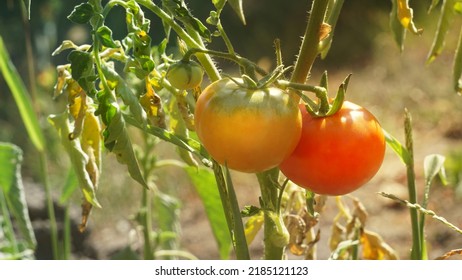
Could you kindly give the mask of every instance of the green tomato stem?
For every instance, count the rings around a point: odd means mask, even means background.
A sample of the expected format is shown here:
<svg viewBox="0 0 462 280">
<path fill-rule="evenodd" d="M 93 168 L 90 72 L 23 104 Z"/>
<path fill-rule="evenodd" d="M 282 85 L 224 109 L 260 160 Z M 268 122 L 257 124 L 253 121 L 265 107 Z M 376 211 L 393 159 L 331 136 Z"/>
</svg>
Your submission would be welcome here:
<svg viewBox="0 0 462 280">
<path fill-rule="evenodd" d="M 309 73 L 316 58 L 319 53 L 319 43 L 320 41 L 319 32 L 323 23 L 329 1 L 325 0 L 313 0 L 312 6 L 309 19 L 301 45 L 299 53 L 291 79 L 291 82 L 301 83 L 305 83 Z M 293 98 L 299 102 L 300 97 L 295 94 L 292 94 Z"/>
<path fill-rule="evenodd" d="M 126 2 L 125 1 L 117 0 L 111 0 L 105 5 L 103 10 L 102 13 L 103 18 L 106 18 L 112 8 L 118 5 L 119 5 L 124 8 L 128 8 L 128 6 Z"/>
<path fill-rule="evenodd" d="M 279 173 L 279 169 L 276 168 L 256 174 L 257 176 L 261 191 L 261 201 L 263 205 L 260 205 L 264 211 L 264 258 L 267 260 L 279 260 L 283 259 L 284 251 L 285 247 L 288 243 L 289 235 L 285 226 L 281 218 L 280 209 L 280 198 L 281 196 L 278 183 Z"/>
<path fill-rule="evenodd" d="M 241 216 L 239 206 L 232 182 L 230 177 L 229 170 L 225 169 L 226 173 L 225 175 L 220 164 L 213 160 L 213 169 L 219 192 L 229 231 L 237 260 L 249 260 L 250 258 L 248 247 Z"/>
<path fill-rule="evenodd" d="M 157 15 L 164 23 L 168 24 L 187 45 L 191 48 L 203 48 L 204 44 L 202 40 L 196 31 L 190 31 L 186 32 L 173 18 L 150 0 L 136 0 L 139 4 L 145 7 Z M 218 70 L 212 60 L 208 55 L 200 54 L 196 56 L 197 58 L 204 68 L 211 81 L 220 80 L 221 76 Z M 190 34 L 187 33 L 190 32 Z"/>
<path fill-rule="evenodd" d="M 405 119 L 404 123 L 405 135 L 405 145 L 407 150 L 409 154 L 409 160 L 406 165 L 407 169 L 407 178 L 409 198 L 409 202 L 413 204 L 417 204 L 417 193 L 415 183 L 415 177 L 413 149 L 413 144 L 412 123 L 411 116 L 408 110 L 406 108 L 405 113 Z M 423 258 L 422 253 L 422 238 L 420 228 L 418 213 L 417 209 L 413 208 L 410 208 L 410 214 L 412 226 L 412 235 L 413 243 L 412 241 L 411 259 L 417 260 L 421 260 Z"/>
<path fill-rule="evenodd" d="M 268 73 L 263 69 L 253 62 L 246 58 L 240 56 L 234 53 L 229 53 L 211 50 L 200 48 L 192 48 L 187 51 L 183 57 L 183 61 L 189 61 L 191 56 L 195 54 L 196 58 L 199 54 L 209 54 L 209 55 L 225 59 L 232 61 L 241 66 L 245 69 L 244 74 L 251 74 L 251 72 L 256 72 L 261 75 L 267 75 Z M 253 78 L 255 77 L 250 77 Z"/>
<path fill-rule="evenodd" d="M 291 82 L 283 80 L 278 80 L 278 85 L 283 87 L 284 88 L 294 89 L 296 90 L 307 91 L 315 93 L 318 98 L 327 100 L 327 89 L 321 86 L 315 86 L 306 84 Z"/>
<path fill-rule="evenodd" d="M 235 54 L 235 51 L 230 39 L 229 38 L 223 27 L 221 23 L 221 21 L 219 21 L 216 26 L 223 40 L 224 41 L 229 53 L 231 54 Z"/>
</svg>

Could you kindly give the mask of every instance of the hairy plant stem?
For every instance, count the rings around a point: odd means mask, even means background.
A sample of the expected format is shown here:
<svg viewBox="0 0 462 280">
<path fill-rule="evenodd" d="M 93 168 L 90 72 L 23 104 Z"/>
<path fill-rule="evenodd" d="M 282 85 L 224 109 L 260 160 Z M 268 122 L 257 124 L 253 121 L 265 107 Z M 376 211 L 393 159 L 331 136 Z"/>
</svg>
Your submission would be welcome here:
<svg viewBox="0 0 462 280">
<path fill-rule="evenodd" d="M 136 0 L 139 4 L 145 7 L 154 13 L 163 21 L 170 26 L 181 39 L 187 44 L 189 48 L 204 48 L 205 45 L 197 32 L 193 31 L 191 35 L 186 31 L 168 14 L 150 0 Z M 221 77 L 219 72 L 212 60 L 210 56 L 206 54 L 197 54 L 197 58 L 204 68 L 211 81 L 215 81 L 220 79 Z"/>
<path fill-rule="evenodd" d="M 239 205 L 237 199 L 228 169 L 225 169 L 226 175 L 223 171 L 223 169 L 217 161 L 213 161 L 213 169 L 225 215 L 229 231 L 237 259 L 240 260 L 246 260 L 250 259 L 247 243 L 245 236 Z"/>
<path fill-rule="evenodd" d="M 240 65 L 243 69 L 247 69 L 247 72 L 256 72 L 263 76 L 268 74 L 266 71 L 253 62 L 246 58 L 240 56 L 234 53 L 229 53 L 211 50 L 199 48 L 192 48 L 187 51 L 183 57 L 185 61 L 189 60 L 192 55 L 196 55 L 203 54 L 207 54 L 232 61 Z M 248 74 L 250 73 L 245 73 Z"/>
<path fill-rule="evenodd" d="M 325 0 L 313 0 L 312 6 L 307 26 L 303 38 L 297 60 L 295 64 L 295 67 L 291 77 L 291 82 L 300 83 L 305 83 L 306 80 L 311 70 L 313 64 L 318 54 L 319 54 L 320 30 L 323 23 L 329 1 Z M 300 97 L 295 94 L 291 94 L 294 99 L 299 101 Z"/>
<path fill-rule="evenodd" d="M 219 21 L 216 26 L 217 26 L 218 31 L 219 31 L 221 36 L 223 40 L 224 41 L 229 53 L 231 54 L 235 54 L 235 51 L 230 39 L 229 38 L 223 27 L 221 23 L 221 21 Z"/>
<path fill-rule="evenodd" d="M 144 242 L 143 247 L 143 256 L 145 260 L 154 260 L 154 252 L 151 235 L 152 227 L 152 217 L 151 213 L 152 211 L 150 190 L 143 188 L 142 192 L 141 207 L 139 211 L 140 217 L 141 222 Z"/>
<path fill-rule="evenodd" d="M 279 173 L 279 169 L 275 168 L 264 172 L 257 173 L 257 176 L 261 191 L 261 206 L 264 212 L 264 258 L 267 260 L 281 260 L 284 255 L 284 249 L 288 242 L 288 233 L 282 221 L 279 206 L 280 191 L 278 181 Z"/>
<path fill-rule="evenodd" d="M 417 195 L 415 183 L 415 178 L 413 147 L 412 122 L 410 113 L 405 109 L 405 119 L 404 123 L 405 135 L 405 145 L 407 150 L 409 154 L 409 161 L 406 166 L 407 168 L 407 178 L 409 198 L 409 202 L 412 204 L 417 204 Z M 410 213 L 412 228 L 412 242 L 411 259 L 418 260 L 423 259 L 422 250 L 422 242 L 423 236 L 421 236 L 420 226 L 418 212 L 416 208 L 410 208 Z"/>
</svg>

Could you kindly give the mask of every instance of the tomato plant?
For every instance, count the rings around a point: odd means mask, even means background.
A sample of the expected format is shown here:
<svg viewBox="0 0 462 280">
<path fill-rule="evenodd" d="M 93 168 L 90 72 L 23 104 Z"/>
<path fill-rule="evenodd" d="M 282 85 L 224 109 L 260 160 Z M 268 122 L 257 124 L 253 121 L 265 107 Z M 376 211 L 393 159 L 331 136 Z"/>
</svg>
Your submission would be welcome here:
<svg viewBox="0 0 462 280">
<path fill-rule="evenodd" d="M 69 157 L 71 168 L 61 199 L 70 207 L 70 194 L 79 187 L 82 195 L 80 232 L 85 230 L 92 209 L 101 207 L 98 197 L 108 188 L 99 188 L 102 170 L 103 151 L 114 155 L 118 162 L 126 166 L 127 174 L 142 186 L 140 206 L 136 221 L 142 240 L 144 259 L 197 258 L 180 248 L 179 205 L 174 195 L 184 195 L 183 186 L 175 188 L 159 175 L 167 165 L 183 169 L 200 197 L 221 257 L 227 259 L 233 246 L 236 259 L 250 259 L 249 245 L 262 228 L 263 259 L 286 259 L 286 251 L 309 260 L 316 258 L 315 245 L 320 239 L 321 229 L 315 230 L 328 195 L 347 194 L 362 186 L 376 174 L 384 158 L 385 138 L 406 166 L 409 197 L 406 201 L 380 191 L 382 196 L 396 200 L 410 208 L 413 241 L 411 259 L 426 259 L 425 215 L 438 216 L 427 208 L 431 181 L 442 169 L 444 157 L 433 155 L 425 160 L 425 191 L 422 202 L 418 200 L 415 178 L 410 114 L 405 116 L 405 147 L 384 130 L 368 110 L 350 102 L 344 102 L 350 76 L 341 84 L 334 100 L 329 102 L 327 70 L 318 85 L 312 83 L 312 69 L 317 58 L 328 54 L 344 0 L 312 0 L 308 21 L 293 64 L 285 64 L 280 39 L 274 40 L 275 60 L 261 52 L 257 55 L 272 63 L 257 63 L 251 58 L 240 56 L 241 51 L 226 33 L 222 10 L 229 5 L 245 24 L 242 0 L 212 0 L 205 22 L 193 15 L 194 6 L 208 7 L 188 0 L 108 0 L 87 0 L 76 6 L 68 17 L 74 24 L 84 24 L 91 28 L 90 42 L 80 45 L 65 39 L 52 55 L 68 52 L 66 63 L 57 67 L 58 75 L 53 97 L 58 100 L 63 94 L 66 103 L 48 118 Z M 385 258 L 396 259 L 396 255 L 378 235 L 365 229 L 365 213 L 361 204 L 351 196 L 355 208 L 351 213 L 339 197 L 335 200 L 340 213 L 335 217 L 329 244 L 333 259 L 358 259 L 361 250 L 363 259 Z M 70 235 L 60 242 L 47 172 L 44 139 L 25 90 L 10 63 L 0 35 L 0 69 L 13 93 L 32 141 L 40 153 L 41 175 L 46 191 L 54 258 L 70 257 Z M 406 31 L 421 34 L 412 19 L 412 10 L 406 0 L 393 0 L 389 24 L 402 50 Z M 229 168 L 255 174 L 261 192 L 253 198 L 258 205 L 240 206 Z M 440 54 L 452 17 L 462 9 L 452 1 L 443 1 L 438 29 L 428 62 Z M 453 85 L 456 91 L 461 92 L 462 54 L 462 36 L 458 44 L 453 66 Z M 0 226 L 12 245 L 11 256 L 21 257 L 14 238 L 14 227 L 8 220 Z M 180 159 L 164 158 L 170 153 L 158 153 L 158 144 L 172 144 Z M 16 171 L 11 162 L 20 160 L 17 150 L 9 148 L 14 157 L 6 156 L 3 164 Z M 116 23 L 110 19 L 114 7 L 125 13 L 125 20 Z M 30 225 L 16 227 L 29 230 L 28 251 L 35 247 Z M 17 201 L 14 192 L 5 192 L 10 200 Z M 280 12 L 274 3 L 263 8 Z M 208 85 L 203 92 L 201 86 L 204 75 Z M 287 34 L 294 34 L 291 25 L 287 23 Z M 218 58 L 234 63 L 220 65 Z M 440 1 L 433 1 L 429 10 L 434 9 Z M 308 97 L 307 92 L 315 93 L 316 100 Z M 250 196 L 254 190 L 245 189 L 245 195 Z M 263 40 L 259 40 L 258 48 L 264 48 Z M 250 46 L 239 39 L 240 46 Z M 306 106 L 298 106 L 300 98 Z M 223 78 L 238 75 L 242 78 Z M 287 177 L 296 184 L 288 184 Z M 13 217 L 20 222 L 27 219 Z"/>
<path fill-rule="evenodd" d="M 171 65 L 168 70 L 166 76 L 167 80 L 171 83 L 171 85 L 178 89 L 183 90 L 193 89 L 201 84 L 204 73 L 201 66 L 197 62 L 193 61 L 180 61 Z"/>
<path fill-rule="evenodd" d="M 275 167 L 291 153 L 297 144 L 301 134 L 301 115 L 295 103 L 287 92 L 275 87 L 256 89 L 246 89 L 229 79 L 223 79 L 209 85 L 202 93 L 197 102 L 195 113 L 195 124 L 197 133 L 204 146 L 216 161 L 222 164 L 226 164 L 229 168 L 245 172 L 260 172 Z"/>
<path fill-rule="evenodd" d="M 318 194 L 333 195 L 342 195 L 353 191 L 369 181 L 379 169 L 383 161 L 385 149 L 385 139 L 380 125 L 376 118 L 366 109 L 353 103 L 345 101 L 342 107 L 336 114 L 326 117 L 314 117 L 307 112 L 304 106 L 300 106 L 303 117 L 302 135 L 299 144 L 291 155 L 280 166 L 281 171 L 293 182 Z"/>
</svg>

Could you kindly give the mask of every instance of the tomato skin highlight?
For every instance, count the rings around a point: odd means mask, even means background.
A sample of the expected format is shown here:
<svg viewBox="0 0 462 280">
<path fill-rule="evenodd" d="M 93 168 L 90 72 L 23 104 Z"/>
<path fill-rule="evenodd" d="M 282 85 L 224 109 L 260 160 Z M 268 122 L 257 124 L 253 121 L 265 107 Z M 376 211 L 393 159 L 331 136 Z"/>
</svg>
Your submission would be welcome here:
<svg viewBox="0 0 462 280">
<path fill-rule="evenodd" d="M 386 147 L 385 138 L 381 126 L 375 117 L 367 110 L 353 103 L 345 101 L 341 109 L 334 115 L 327 117 L 315 118 L 308 113 L 304 106 L 300 106 L 303 118 L 302 134 L 298 145 L 292 154 L 280 164 L 280 169 L 285 176 L 299 186 L 310 190 L 318 194 L 335 196 L 349 193 L 357 189 L 369 181 L 379 170 L 383 161 Z"/>
<path fill-rule="evenodd" d="M 225 164 L 231 169 L 243 172 L 252 173 L 261 172 L 277 166 L 294 150 L 300 137 L 301 129 L 301 114 L 296 103 L 290 97 L 288 93 L 278 88 L 252 89 L 242 88 L 229 79 L 225 78 L 211 84 L 201 93 L 196 104 L 195 113 L 195 126 L 197 134 L 203 145 L 213 158 L 221 164 Z"/>
</svg>

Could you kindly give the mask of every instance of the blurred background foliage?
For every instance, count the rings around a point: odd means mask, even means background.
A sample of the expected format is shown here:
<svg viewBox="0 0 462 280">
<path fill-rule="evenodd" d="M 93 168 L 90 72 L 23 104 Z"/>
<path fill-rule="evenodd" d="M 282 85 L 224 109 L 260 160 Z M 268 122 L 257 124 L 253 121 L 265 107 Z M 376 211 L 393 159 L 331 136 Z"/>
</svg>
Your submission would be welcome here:
<svg viewBox="0 0 462 280">
<path fill-rule="evenodd" d="M 88 43 L 90 39 L 88 27 L 70 22 L 67 18 L 74 6 L 82 2 L 77 0 L 60 1 L 56 0 L 32 0 L 30 20 L 26 20 L 22 1 L 12 0 L 0 0 L 0 33 L 6 44 L 13 62 L 32 91 L 29 80 L 35 78 L 40 103 L 43 110 L 56 110 L 56 106 L 46 106 L 54 101 L 50 99 L 55 76 L 54 66 L 67 63 L 65 55 L 51 57 L 52 51 L 64 40 L 69 39 L 78 44 Z M 274 62 L 274 50 L 272 45 L 275 38 L 280 38 L 285 64 L 289 65 L 294 61 L 304 29 L 310 2 L 300 0 L 275 1 L 244 1 L 244 8 L 248 25 L 243 26 L 230 7 L 226 7 L 222 15 L 225 29 L 231 39 L 236 45 L 237 53 L 268 66 Z M 375 0 L 371 1 L 346 1 L 338 23 L 333 46 L 326 60 L 317 63 L 319 68 L 340 69 L 345 66 L 365 66 L 372 54 L 374 41 L 373 37 L 384 31 L 388 31 L 388 15 L 391 5 L 390 1 Z M 0 124 L 2 128 L 0 132 L 0 140 L 13 141 L 24 148 L 28 142 L 27 137 L 19 127 L 23 124 L 17 117 L 16 108 L 12 105 L 12 100 L 4 81 L 0 77 Z M 124 18 L 124 11 L 116 7 L 106 23 L 113 30 L 115 39 L 121 39 L 126 35 L 125 23 L 119 19 Z M 194 14 L 205 21 L 212 6 L 209 0 L 187 1 Z M 159 20 L 152 16 L 151 35 L 155 44 L 163 39 L 163 29 Z M 413 5 L 417 15 L 426 14 L 419 11 L 428 7 L 427 1 L 414 1 Z M 30 37 L 34 62 L 28 59 L 26 41 Z M 210 48 L 223 50 L 224 46 L 220 40 L 215 40 L 210 44 Z M 37 77 L 29 77 L 28 66 L 31 62 L 37 74 Z"/>
</svg>

